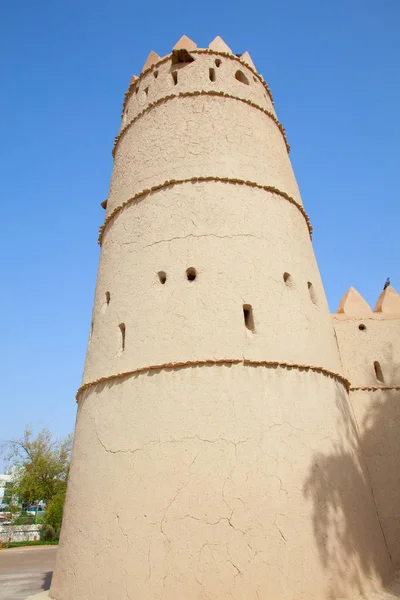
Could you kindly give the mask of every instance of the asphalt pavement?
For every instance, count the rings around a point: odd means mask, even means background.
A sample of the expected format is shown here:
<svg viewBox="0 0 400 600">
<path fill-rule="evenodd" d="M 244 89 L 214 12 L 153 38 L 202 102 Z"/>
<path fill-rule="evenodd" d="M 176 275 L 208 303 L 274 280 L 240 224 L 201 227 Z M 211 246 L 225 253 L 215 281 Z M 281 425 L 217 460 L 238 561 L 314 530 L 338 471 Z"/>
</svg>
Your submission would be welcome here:
<svg viewBox="0 0 400 600">
<path fill-rule="evenodd" d="M 28 596 L 49 589 L 56 558 L 57 546 L 42 546 L 40 547 L 25 547 L 0 551 L 0 600 L 24 600 Z"/>
</svg>

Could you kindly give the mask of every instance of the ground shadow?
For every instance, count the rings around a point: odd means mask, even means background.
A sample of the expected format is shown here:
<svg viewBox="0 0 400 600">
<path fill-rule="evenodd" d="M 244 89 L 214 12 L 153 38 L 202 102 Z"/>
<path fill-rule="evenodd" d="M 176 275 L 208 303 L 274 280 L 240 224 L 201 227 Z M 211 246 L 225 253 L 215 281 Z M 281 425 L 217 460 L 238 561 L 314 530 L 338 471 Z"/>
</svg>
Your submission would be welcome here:
<svg viewBox="0 0 400 600">
<path fill-rule="evenodd" d="M 43 590 L 49 590 L 50 588 L 53 575 L 53 572 L 46 572 L 43 577 L 42 586 L 41 586 Z"/>
</svg>

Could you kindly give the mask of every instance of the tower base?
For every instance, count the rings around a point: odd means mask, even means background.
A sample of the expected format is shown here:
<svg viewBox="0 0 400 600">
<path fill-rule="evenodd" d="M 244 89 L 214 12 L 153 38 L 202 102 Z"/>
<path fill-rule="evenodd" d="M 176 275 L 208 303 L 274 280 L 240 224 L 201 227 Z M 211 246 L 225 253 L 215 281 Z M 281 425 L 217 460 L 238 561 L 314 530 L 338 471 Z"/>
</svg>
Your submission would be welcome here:
<svg viewBox="0 0 400 600">
<path fill-rule="evenodd" d="M 63 528 L 51 590 L 54 600 L 114 600 L 165 600 L 211 598 L 218 600 L 257 600 L 349 598 L 378 589 L 391 578 L 391 564 L 376 513 L 369 482 L 359 448 L 346 390 L 341 382 L 328 375 L 294 367 L 234 365 L 229 364 L 161 369 L 97 384 L 81 394 Z"/>
</svg>

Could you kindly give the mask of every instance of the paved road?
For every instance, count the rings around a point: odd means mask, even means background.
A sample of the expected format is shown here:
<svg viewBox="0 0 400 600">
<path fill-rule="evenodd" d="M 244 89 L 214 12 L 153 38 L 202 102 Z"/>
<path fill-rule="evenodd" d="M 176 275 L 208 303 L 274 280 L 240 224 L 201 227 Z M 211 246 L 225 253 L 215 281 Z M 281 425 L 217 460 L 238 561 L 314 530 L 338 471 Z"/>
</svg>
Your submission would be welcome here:
<svg viewBox="0 0 400 600">
<path fill-rule="evenodd" d="M 24 600 L 28 596 L 49 589 L 57 551 L 57 546 L 47 546 L 42 547 L 28 547 L 12 549 L 7 550 L 3 549 L 0 553 L 0 600 Z"/>
</svg>

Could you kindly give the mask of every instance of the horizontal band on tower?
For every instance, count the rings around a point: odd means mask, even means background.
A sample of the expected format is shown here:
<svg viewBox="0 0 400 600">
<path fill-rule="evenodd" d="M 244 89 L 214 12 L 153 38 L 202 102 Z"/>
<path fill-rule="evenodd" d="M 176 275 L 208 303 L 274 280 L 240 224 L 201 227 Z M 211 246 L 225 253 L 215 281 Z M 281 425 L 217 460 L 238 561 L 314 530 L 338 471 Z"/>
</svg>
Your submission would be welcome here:
<svg viewBox="0 0 400 600">
<path fill-rule="evenodd" d="M 300 212 L 304 218 L 311 238 L 313 229 L 308 216 L 302 205 L 286 193 L 272 186 L 261 185 L 254 182 L 233 178 L 227 178 L 212 176 L 206 177 L 195 177 L 187 179 L 177 180 L 168 180 L 162 183 L 141 191 L 137 193 L 132 197 L 113 209 L 111 213 L 105 218 L 104 224 L 100 226 L 99 231 L 98 243 L 101 247 L 105 231 L 108 225 L 115 217 L 119 213 L 126 207 L 142 197 L 167 187 L 189 183 L 218 182 L 222 183 L 242 185 L 260 189 L 277 195 L 283 198 L 295 206 Z"/>
<path fill-rule="evenodd" d="M 215 91 L 203 91 L 183 92 L 176 94 L 171 94 L 161 98 L 151 103 L 140 112 L 123 128 L 115 139 L 112 152 L 112 156 L 115 157 L 116 148 L 119 142 L 129 128 L 139 119 L 147 113 L 158 106 L 174 99 L 202 96 L 218 97 L 238 101 L 248 105 L 260 111 L 273 121 L 277 126 L 283 137 L 288 153 L 290 152 L 290 147 L 287 141 L 285 129 L 272 112 L 249 100 L 223 92 Z"/>
<path fill-rule="evenodd" d="M 190 51 L 191 55 L 195 53 L 200 54 L 211 54 L 221 56 L 238 62 L 249 69 L 253 73 L 264 87 L 273 105 L 275 104 L 269 86 L 257 71 L 253 67 L 236 55 L 221 51 L 218 51 L 210 49 L 194 49 Z M 171 60 L 172 54 L 169 54 L 161 59 L 156 63 L 152 65 L 141 73 L 135 81 L 130 84 L 124 98 L 123 105 L 123 115 L 126 105 L 136 86 L 140 84 L 142 78 L 150 72 L 157 69 L 161 65 Z"/>
<path fill-rule="evenodd" d="M 395 390 L 395 391 L 400 390 L 400 386 L 362 386 L 360 387 L 351 387 L 350 386 L 349 391 L 370 391 L 374 392 L 376 391 L 383 390 L 381 391 Z"/>
<path fill-rule="evenodd" d="M 331 371 L 322 367 L 318 367 L 293 363 L 289 363 L 270 361 L 261 361 L 242 359 L 221 359 L 219 360 L 204 360 L 180 362 L 168 363 L 143 367 L 129 371 L 102 377 L 94 381 L 83 384 L 78 390 L 76 394 L 76 400 L 79 401 L 79 395 L 84 391 L 99 384 L 120 379 L 128 376 L 147 373 L 153 370 L 171 370 L 183 368 L 188 368 L 207 365 L 211 366 L 216 365 L 225 365 L 240 364 L 247 366 L 273 368 L 281 368 L 289 370 L 294 369 L 300 371 L 312 371 L 334 379 L 343 384 L 347 391 L 350 387 L 350 382 L 340 374 Z"/>
</svg>

